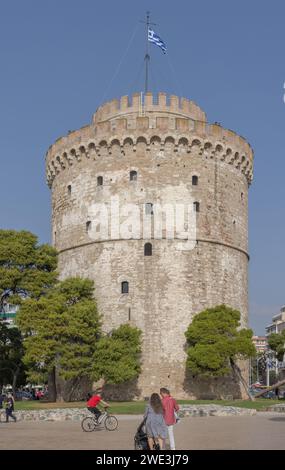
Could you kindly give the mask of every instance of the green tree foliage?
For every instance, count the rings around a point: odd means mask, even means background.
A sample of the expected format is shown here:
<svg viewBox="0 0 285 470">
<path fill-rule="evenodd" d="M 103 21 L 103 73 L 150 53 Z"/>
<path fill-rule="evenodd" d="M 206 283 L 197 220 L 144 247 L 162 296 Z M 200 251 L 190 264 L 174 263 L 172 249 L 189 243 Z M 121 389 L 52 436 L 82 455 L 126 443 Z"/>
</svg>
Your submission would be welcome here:
<svg viewBox="0 0 285 470">
<path fill-rule="evenodd" d="M 96 380 L 103 378 L 106 384 L 118 384 L 137 378 L 141 369 L 140 365 L 141 345 L 141 332 L 138 328 L 132 327 L 127 323 L 112 331 L 111 335 L 100 338 L 93 356 L 93 379 Z"/>
<path fill-rule="evenodd" d="M 36 236 L 31 233 L 26 231 L 0 230 L 0 306 L 1 308 L 6 296 L 12 296 L 9 300 L 10 303 L 19 304 L 22 299 L 22 294 L 25 294 L 32 298 L 38 298 L 56 282 L 56 274 L 57 258 L 56 251 L 50 245 L 38 245 L 38 240 Z"/>
<path fill-rule="evenodd" d="M 252 340 L 253 331 L 249 329 L 239 329 L 240 325 L 240 312 L 224 305 L 220 305 L 213 308 L 208 309 L 196 315 L 185 334 L 187 339 L 188 346 L 187 355 L 187 366 L 191 371 L 194 376 L 219 377 L 228 375 L 233 371 L 245 385 L 236 362 L 239 359 L 246 359 L 255 356 L 256 352 Z"/>
<path fill-rule="evenodd" d="M 16 385 L 23 385 L 19 383 L 19 379 L 25 380 L 23 359 L 24 351 L 22 337 L 20 331 L 14 327 L 9 327 L 4 323 L 0 323 L 0 391 L 3 385 L 12 384 L 14 395 L 16 389 Z"/>
<path fill-rule="evenodd" d="M 93 282 L 87 279 L 75 278 L 70 278 L 55 285 L 46 295 L 36 299 L 28 299 L 23 302 L 17 317 L 17 323 L 25 337 L 24 345 L 25 349 L 24 361 L 29 369 L 28 376 L 33 380 L 37 379 L 39 374 L 51 374 L 55 369 L 64 380 L 91 376 L 92 357 L 100 332 L 100 320 L 97 309 L 96 303 L 92 297 L 94 289 Z"/>
<path fill-rule="evenodd" d="M 272 333 L 268 338 L 268 342 L 270 349 L 276 352 L 277 358 L 278 360 L 282 362 L 284 357 L 285 349 L 285 330 L 284 330 L 280 333 Z"/>
</svg>

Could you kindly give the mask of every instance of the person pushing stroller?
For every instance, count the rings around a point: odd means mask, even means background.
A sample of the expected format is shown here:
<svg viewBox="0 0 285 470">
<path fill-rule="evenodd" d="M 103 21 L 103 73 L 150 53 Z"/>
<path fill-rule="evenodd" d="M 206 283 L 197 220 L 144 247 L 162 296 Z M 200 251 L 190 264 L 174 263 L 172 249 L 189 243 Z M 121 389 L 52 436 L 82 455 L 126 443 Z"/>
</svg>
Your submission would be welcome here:
<svg viewBox="0 0 285 470">
<path fill-rule="evenodd" d="M 146 408 L 145 415 L 144 413 L 146 432 L 148 443 L 149 449 L 154 450 L 165 449 L 165 441 L 168 434 L 167 427 L 164 418 L 164 411 L 161 399 L 157 393 L 153 393 L 150 398 L 150 401 Z"/>
</svg>

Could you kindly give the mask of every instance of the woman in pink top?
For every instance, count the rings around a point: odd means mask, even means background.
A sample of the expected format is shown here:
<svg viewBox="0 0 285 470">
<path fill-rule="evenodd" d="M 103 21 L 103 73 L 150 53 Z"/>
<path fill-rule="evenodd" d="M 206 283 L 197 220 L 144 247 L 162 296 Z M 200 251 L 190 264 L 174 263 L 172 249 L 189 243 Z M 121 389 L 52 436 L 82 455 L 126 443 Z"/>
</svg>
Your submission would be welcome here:
<svg viewBox="0 0 285 470">
<path fill-rule="evenodd" d="M 164 411 L 164 419 L 168 429 L 168 433 L 169 437 L 170 445 L 171 450 L 175 450 L 175 442 L 174 437 L 173 426 L 176 422 L 176 419 L 175 412 L 178 412 L 179 408 L 179 407 L 176 401 L 170 394 L 169 390 L 165 388 L 161 388 L 160 393 L 162 398 L 162 402 Z"/>
</svg>

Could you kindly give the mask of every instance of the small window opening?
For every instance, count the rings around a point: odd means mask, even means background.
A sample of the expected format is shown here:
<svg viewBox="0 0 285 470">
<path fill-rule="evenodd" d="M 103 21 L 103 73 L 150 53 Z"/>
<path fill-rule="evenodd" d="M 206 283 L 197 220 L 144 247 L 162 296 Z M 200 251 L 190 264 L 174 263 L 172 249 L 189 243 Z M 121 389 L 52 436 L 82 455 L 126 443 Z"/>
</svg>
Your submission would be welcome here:
<svg viewBox="0 0 285 470">
<path fill-rule="evenodd" d="M 145 214 L 148 215 L 153 215 L 153 203 L 146 203 L 145 206 Z"/>
<path fill-rule="evenodd" d="M 70 196 L 71 195 L 71 191 L 72 191 L 71 185 L 68 185 L 67 190 L 68 188 L 68 195 Z"/>
<path fill-rule="evenodd" d="M 137 172 L 135 171 L 131 171 L 130 174 L 130 181 L 137 181 Z"/>
<path fill-rule="evenodd" d="M 198 184 L 198 176 L 197 175 L 193 175 L 192 178 L 192 184 L 193 186 L 197 186 Z"/>
<path fill-rule="evenodd" d="M 103 177 L 102 176 L 98 176 L 97 179 L 97 186 L 102 186 L 103 184 Z"/>
<path fill-rule="evenodd" d="M 200 212 L 200 203 L 196 201 L 193 203 L 194 209 L 195 212 Z"/>
<path fill-rule="evenodd" d="M 127 281 L 123 281 L 121 284 L 121 293 L 124 294 L 128 294 L 129 292 L 129 283 Z"/>
<path fill-rule="evenodd" d="M 152 244 L 150 243 L 146 243 L 144 246 L 144 256 L 152 256 Z"/>
<path fill-rule="evenodd" d="M 91 221 L 87 221 L 86 224 L 86 232 L 89 232 L 91 229 Z"/>
</svg>

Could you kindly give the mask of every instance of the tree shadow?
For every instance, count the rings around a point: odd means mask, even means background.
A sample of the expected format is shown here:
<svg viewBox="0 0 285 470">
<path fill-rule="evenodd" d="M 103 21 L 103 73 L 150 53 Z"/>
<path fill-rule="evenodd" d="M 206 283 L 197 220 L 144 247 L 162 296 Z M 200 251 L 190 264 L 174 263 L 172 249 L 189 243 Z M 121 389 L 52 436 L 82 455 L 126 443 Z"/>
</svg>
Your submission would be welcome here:
<svg viewBox="0 0 285 470">
<path fill-rule="evenodd" d="M 132 380 L 121 384 L 110 385 L 112 384 L 105 384 L 103 387 L 103 395 L 106 400 L 115 401 L 129 401 L 134 400 L 139 398 L 141 394 L 141 390 L 138 387 L 138 382 L 137 378 Z"/>
<path fill-rule="evenodd" d="M 65 380 L 57 376 L 57 380 L 56 384 L 58 399 L 61 399 L 66 402 L 69 402 L 85 400 L 87 399 L 87 395 L 92 389 L 92 382 L 90 379 L 82 377 L 82 378 L 71 380 Z"/>
<path fill-rule="evenodd" d="M 186 368 L 185 374 L 185 378 L 183 384 L 183 388 L 185 392 L 189 397 L 193 397 L 194 399 L 207 400 L 225 400 L 242 399 L 241 387 L 237 379 L 232 375 L 221 377 L 210 378 L 194 376 L 189 369 Z"/>
</svg>

